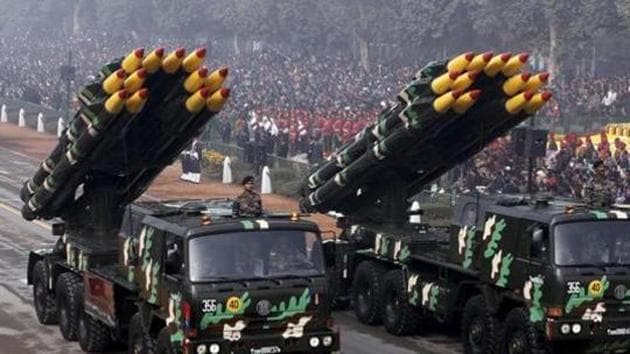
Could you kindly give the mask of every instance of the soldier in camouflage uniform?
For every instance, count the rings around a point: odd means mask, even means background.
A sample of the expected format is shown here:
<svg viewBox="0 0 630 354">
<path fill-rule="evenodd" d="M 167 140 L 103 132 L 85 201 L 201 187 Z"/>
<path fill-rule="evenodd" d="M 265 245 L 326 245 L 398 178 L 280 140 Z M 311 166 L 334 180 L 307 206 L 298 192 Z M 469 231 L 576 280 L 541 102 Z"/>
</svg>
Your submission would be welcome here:
<svg viewBox="0 0 630 354">
<path fill-rule="evenodd" d="M 262 213 L 262 204 L 260 195 L 254 191 L 254 176 L 247 176 L 241 181 L 244 189 L 243 193 L 238 196 L 234 204 L 233 213 L 235 217 L 239 216 L 244 217 L 259 217 Z"/>
<path fill-rule="evenodd" d="M 606 167 L 603 161 L 599 160 L 592 165 L 595 171 L 595 177 L 586 185 L 584 193 L 584 201 L 589 207 L 598 208 L 606 208 L 611 206 L 614 202 L 615 198 L 614 194 L 615 186 L 613 182 L 607 179 L 606 174 Z"/>
</svg>

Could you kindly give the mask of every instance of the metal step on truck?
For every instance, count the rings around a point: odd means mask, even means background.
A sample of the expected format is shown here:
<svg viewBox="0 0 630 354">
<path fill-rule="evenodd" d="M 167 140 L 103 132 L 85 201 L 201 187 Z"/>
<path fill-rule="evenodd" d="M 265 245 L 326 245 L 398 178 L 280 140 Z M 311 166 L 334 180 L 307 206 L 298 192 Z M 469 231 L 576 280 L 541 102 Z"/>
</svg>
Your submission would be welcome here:
<svg viewBox="0 0 630 354">
<path fill-rule="evenodd" d="M 58 324 L 63 338 L 78 341 L 82 349 L 91 352 L 105 351 L 117 342 L 127 346 L 129 353 L 236 353 L 333 352 L 339 349 L 339 334 L 333 329 L 320 231 L 315 224 L 300 220 L 299 214 L 242 216 L 230 200 L 135 201 L 145 192 L 158 174 L 175 161 L 227 102 L 230 90 L 222 87 L 228 72 L 226 67 L 211 72 L 203 66 L 206 49 L 198 49 L 186 56 L 183 47 L 165 55 L 164 48 L 157 48 L 145 56 L 144 50 L 138 49 L 103 66 L 97 78 L 79 92 L 80 108 L 61 136 L 57 145 L 32 178 L 25 182 L 20 194 L 23 203 L 22 215 L 26 220 L 59 218 L 53 233 L 60 236 L 54 247 L 30 252 L 27 275 L 28 283 L 33 285 L 35 311 L 41 324 Z"/>
</svg>

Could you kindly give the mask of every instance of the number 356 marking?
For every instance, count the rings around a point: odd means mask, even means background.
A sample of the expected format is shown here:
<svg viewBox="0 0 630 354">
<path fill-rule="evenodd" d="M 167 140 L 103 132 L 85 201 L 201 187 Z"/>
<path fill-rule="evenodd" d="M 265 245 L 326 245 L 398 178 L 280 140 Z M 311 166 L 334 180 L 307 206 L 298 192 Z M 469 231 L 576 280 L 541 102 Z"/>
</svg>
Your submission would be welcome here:
<svg viewBox="0 0 630 354">
<path fill-rule="evenodd" d="M 215 312 L 217 309 L 217 300 L 215 299 L 203 299 L 202 302 L 202 312 L 206 313 L 209 312 Z"/>
<path fill-rule="evenodd" d="M 578 281 L 574 281 L 576 282 L 568 282 L 567 284 L 568 288 L 567 293 L 570 294 L 579 294 L 582 288 L 581 283 Z"/>
</svg>

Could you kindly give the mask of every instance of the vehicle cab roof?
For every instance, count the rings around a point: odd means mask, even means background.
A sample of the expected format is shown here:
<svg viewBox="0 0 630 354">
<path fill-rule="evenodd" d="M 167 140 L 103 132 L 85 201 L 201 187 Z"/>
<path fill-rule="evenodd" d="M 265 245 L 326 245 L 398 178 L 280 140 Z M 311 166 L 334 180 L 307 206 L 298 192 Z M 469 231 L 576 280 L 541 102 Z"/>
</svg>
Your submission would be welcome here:
<svg viewBox="0 0 630 354">
<path fill-rule="evenodd" d="M 147 201 L 134 203 L 131 208 L 131 213 L 135 214 L 142 218 L 143 223 L 182 237 L 190 237 L 203 234 L 264 230 L 300 230 L 318 233 L 319 229 L 315 223 L 300 219 L 298 215 L 291 213 L 266 213 L 257 218 L 237 217 L 232 217 L 232 199 L 216 199 L 194 200 L 189 199 L 160 201 Z"/>
</svg>

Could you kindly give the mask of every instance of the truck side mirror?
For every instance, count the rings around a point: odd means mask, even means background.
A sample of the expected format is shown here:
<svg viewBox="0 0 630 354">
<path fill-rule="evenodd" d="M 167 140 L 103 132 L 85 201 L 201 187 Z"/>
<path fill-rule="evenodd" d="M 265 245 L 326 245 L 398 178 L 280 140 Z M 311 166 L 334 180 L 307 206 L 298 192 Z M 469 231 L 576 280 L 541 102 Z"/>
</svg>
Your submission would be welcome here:
<svg viewBox="0 0 630 354">
<path fill-rule="evenodd" d="M 542 229 L 537 229 L 533 231 L 532 236 L 532 243 L 536 245 L 540 245 L 543 241 L 543 239 L 544 233 Z"/>
<path fill-rule="evenodd" d="M 547 250 L 545 242 L 545 233 L 543 229 L 537 228 L 532 232 L 532 236 L 530 252 L 532 257 L 538 258 L 544 256 Z"/>
</svg>

